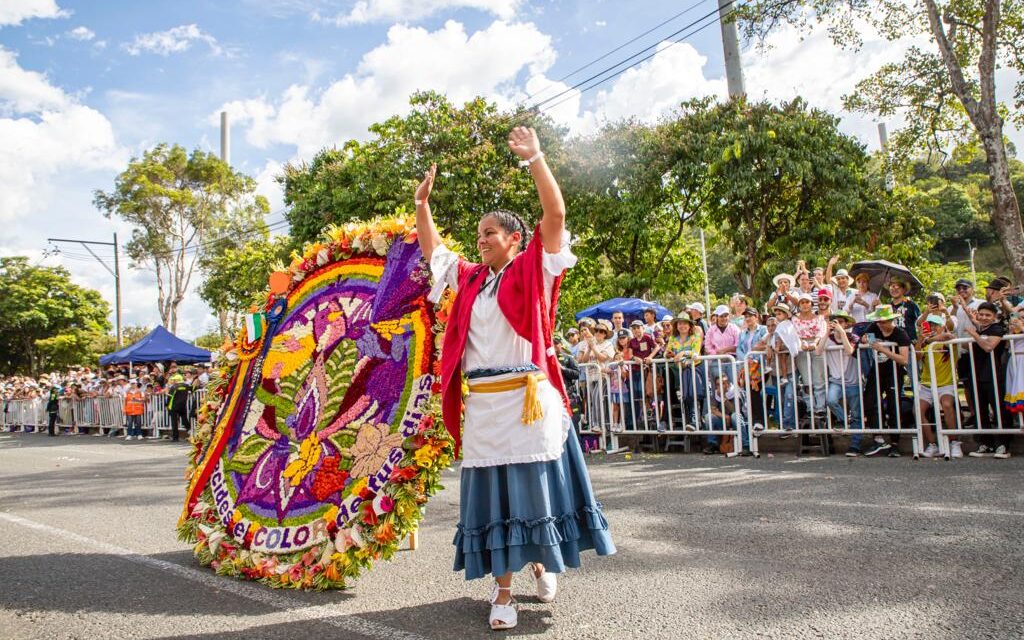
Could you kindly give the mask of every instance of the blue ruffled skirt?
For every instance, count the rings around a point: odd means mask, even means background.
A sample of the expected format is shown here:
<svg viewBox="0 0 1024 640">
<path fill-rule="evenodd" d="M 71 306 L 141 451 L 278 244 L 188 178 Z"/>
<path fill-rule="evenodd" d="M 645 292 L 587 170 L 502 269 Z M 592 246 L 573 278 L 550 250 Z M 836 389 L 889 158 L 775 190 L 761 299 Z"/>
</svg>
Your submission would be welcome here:
<svg viewBox="0 0 1024 640">
<path fill-rule="evenodd" d="M 528 562 L 540 562 L 548 572 L 561 573 L 568 567 L 580 567 L 580 552 L 592 549 L 599 555 L 610 555 L 616 552 L 600 504 L 595 499 L 581 449 L 576 437 L 570 432 L 560 459 L 549 461 L 462 469 L 460 519 L 453 543 L 456 549 L 454 571 L 464 570 L 466 580 L 520 571 Z"/>
</svg>

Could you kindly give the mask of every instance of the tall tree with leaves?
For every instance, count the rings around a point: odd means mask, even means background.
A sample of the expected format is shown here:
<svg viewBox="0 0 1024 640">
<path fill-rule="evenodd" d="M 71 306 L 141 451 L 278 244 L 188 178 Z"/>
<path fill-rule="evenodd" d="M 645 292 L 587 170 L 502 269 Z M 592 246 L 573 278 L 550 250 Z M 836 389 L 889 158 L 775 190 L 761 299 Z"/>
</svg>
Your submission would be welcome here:
<svg viewBox="0 0 1024 640">
<path fill-rule="evenodd" d="M 679 119 L 667 126 L 695 138 L 693 143 L 680 143 L 679 158 L 672 171 L 705 172 L 702 223 L 716 229 L 720 238 L 729 244 L 736 258 L 732 271 L 740 289 L 760 300 L 772 273 L 766 268 L 791 268 L 798 258 L 815 258 L 845 247 L 847 253 L 882 253 L 891 259 L 902 260 L 924 252 L 930 244 L 922 233 L 928 222 L 910 207 L 907 193 L 886 194 L 880 179 L 869 174 L 870 159 L 860 142 L 838 131 L 838 119 L 824 111 L 809 109 L 800 98 L 777 107 L 767 102 L 751 103 L 742 100 L 716 105 L 701 100 L 684 103 Z M 702 150 L 698 157 L 691 158 L 691 145 Z"/>
<path fill-rule="evenodd" d="M 507 134 L 514 124 L 528 124 L 537 128 L 549 162 L 556 163 L 560 156 L 561 134 L 545 120 L 500 113 L 495 105 L 479 97 L 458 107 L 437 92 L 415 93 L 410 99 L 411 110 L 406 116 L 396 116 L 370 127 L 371 138 L 363 142 L 349 140 L 340 148 L 325 149 L 310 162 L 286 167 L 282 178 L 291 229 L 297 243 L 315 241 L 326 225 L 413 210 L 412 195 L 424 172 L 434 163 L 438 164 L 437 187 L 431 201 L 438 228 L 466 246 L 475 246 L 476 226 L 483 214 L 498 209 L 508 209 L 536 221 L 540 216 L 539 205 L 530 175 L 518 167 L 517 160 L 507 149 Z"/>
<path fill-rule="evenodd" d="M 0 257 L 0 300 L 4 301 L 3 321 L 0 325 L 0 372 L 39 374 L 47 367 L 90 363 L 92 341 L 110 331 L 110 307 L 97 291 L 73 284 L 67 271 L 61 267 L 37 267 L 30 264 L 27 256 Z"/>
<path fill-rule="evenodd" d="M 94 204 L 108 218 L 115 215 L 133 224 L 133 235 L 126 249 L 133 262 L 154 271 L 157 281 L 159 310 L 162 324 L 172 332 L 176 332 L 177 310 L 187 292 L 194 271 L 204 252 L 208 251 L 211 234 L 220 233 L 222 237 L 236 237 L 260 222 L 269 209 L 266 199 L 255 194 L 256 185 L 253 179 L 234 170 L 214 155 L 197 150 L 189 154 L 179 145 L 160 144 L 139 158 L 132 159 L 127 169 L 116 178 L 114 188 L 111 192 L 95 191 Z"/>
<path fill-rule="evenodd" d="M 701 283 L 700 270 L 694 247 L 686 242 L 683 233 L 686 225 L 702 208 L 704 195 L 703 180 L 696 165 L 688 162 L 694 158 L 679 156 L 698 152 L 688 132 L 665 127 L 652 127 L 632 120 L 606 126 L 594 135 L 572 141 L 567 147 L 564 165 L 564 190 L 573 221 L 572 230 L 580 239 L 574 250 L 579 255 L 608 265 L 611 269 L 606 279 L 614 295 L 640 297 L 689 288 Z"/>
<path fill-rule="evenodd" d="M 284 268 L 291 250 L 291 239 L 281 236 L 273 238 L 265 236 L 252 239 L 239 246 L 219 248 L 206 257 L 203 264 L 204 280 L 199 290 L 200 295 L 213 309 L 218 310 L 219 325 L 218 332 L 222 339 L 237 328 L 239 315 L 258 302 L 259 295 L 265 293 L 270 273 L 275 270 Z"/>
<path fill-rule="evenodd" d="M 1017 80 L 1012 108 L 997 101 L 997 70 L 1004 67 L 1024 76 L 1024 5 L 1018 0 L 882 0 L 815 0 L 809 3 L 798 0 L 751 0 L 740 11 L 748 35 L 763 37 L 779 26 L 788 23 L 807 27 L 815 21 L 826 23 L 837 44 L 856 48 L 861 44 L 860 25 L 869 24 L 890 41 L 922 35 L 929 39 L 930 47 L 912 46 L 902 61 L 886 65 L 860 83 L 853 95 L 846 96 L 846 108 L 883 115 L 906 114 L 908 126 L 898 133 L 905 149 L 924 148 L 940 152 L 958 142 L 977 140 L 984 151 L 992 199 L 991 219 L 1018 282 L 1024 282 L 1024 238 L 1020 206 L 1011 181 L 1007 146 L 1004 136 L 1005 117 L 1011 117 L 1019 124 L 1024 124 L 1024 80 Z"/>
</svg>

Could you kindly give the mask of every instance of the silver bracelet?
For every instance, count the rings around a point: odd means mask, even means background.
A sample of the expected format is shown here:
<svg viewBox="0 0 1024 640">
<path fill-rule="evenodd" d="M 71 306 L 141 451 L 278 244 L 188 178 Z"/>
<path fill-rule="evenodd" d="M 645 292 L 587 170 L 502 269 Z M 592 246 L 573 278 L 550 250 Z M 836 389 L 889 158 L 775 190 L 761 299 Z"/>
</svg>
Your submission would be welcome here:
<svg viewBox="0 0 1024 640">
<path fill-rule="evenodd" d="M 417 207 L 418 206 L 426 204 L 426 200 L 414 199 L 414 203 Z"/>
</svg>

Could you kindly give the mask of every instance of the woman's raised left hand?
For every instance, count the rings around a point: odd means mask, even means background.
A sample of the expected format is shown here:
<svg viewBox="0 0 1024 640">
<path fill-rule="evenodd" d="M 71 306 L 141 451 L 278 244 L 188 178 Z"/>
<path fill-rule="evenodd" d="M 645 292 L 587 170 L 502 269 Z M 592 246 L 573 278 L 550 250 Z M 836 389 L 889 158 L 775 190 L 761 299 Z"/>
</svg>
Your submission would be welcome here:
<svg viewBox="0 0 1024 640">
<path fill-rule="evenodd" d="M 540 144 L 535 130 L 531 128 L 519 126 L 512 129 L 509 134 L 508 143 L 510 150 L 522 160 L 528 160 L 540 152 Z"/>
</svg>

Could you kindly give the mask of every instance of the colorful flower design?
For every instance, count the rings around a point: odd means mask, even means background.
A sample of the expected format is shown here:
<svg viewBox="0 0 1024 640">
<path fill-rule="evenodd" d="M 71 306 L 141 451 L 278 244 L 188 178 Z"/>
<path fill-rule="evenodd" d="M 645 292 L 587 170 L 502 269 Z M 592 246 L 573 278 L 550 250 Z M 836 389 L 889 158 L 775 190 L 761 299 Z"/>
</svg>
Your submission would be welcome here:
<svg viewBox="0 0 1024 640">
<path fill-rule="evenodd" d="M 267 302 L 267 332 L 257 343 L 248 343 L 242 358 L 236 345 L 226 345 L 223 353 L 237 356 L 219 363 L 220 377 L 210 385 L 218 391 L 201 411 L 190 468 L 188 496 L 178 535 L 193 544 L 199 560 L 224 575 L 235 575 L 289 588 L 342 588 L 376 559 L 389 557 L 422 516 L 419 507 L 436 488 L 440 471 L 450 460 L 451 447 L 443 426 L 434 422 L 439 410 L 437 399 L 412 390 L 434 388 L 438 364 L 437 325 L 434 307 L 425 301 L 430 279 L 412 233 L 412 219 L 394 219 L 330 228 L 324 241 L 308 246 L 283 273 L 275 273 Z M 405 426 L 409 414 L 422 416 L 418 428 L 409 431 Z M 231 502 L 228 517 L 222 518 L 225 501 Z M 375 477 L 374 492 L 368 488 L 370 477 Z"/>
</svg>

